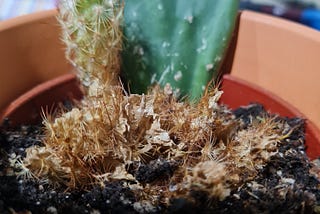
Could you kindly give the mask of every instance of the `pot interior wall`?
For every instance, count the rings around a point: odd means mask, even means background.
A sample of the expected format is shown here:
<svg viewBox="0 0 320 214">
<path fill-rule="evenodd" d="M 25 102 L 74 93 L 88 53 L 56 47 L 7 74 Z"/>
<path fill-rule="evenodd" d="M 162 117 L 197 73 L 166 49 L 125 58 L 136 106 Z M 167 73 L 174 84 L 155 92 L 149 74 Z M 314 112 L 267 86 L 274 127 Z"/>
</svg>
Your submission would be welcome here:
<svg viewBox="0 0 320 214">
<path fill-rule="evenodd" d="M 223 94 L 220 100 L 220 103 L 224 104 L 233 109 L 242 106 L 250 104 L 255 102 L 263 104 L 266 110 L 272 113 L 287 117 L 298 117 L 306 119 L 305 134 L 306 132 L 306 149 L 308 157 L 312 160 L 320 156 L 320 132 L 318 128 L 308 119 L 294 107 L 290 104 L 279 97 L 275 95 L 271 92 L 251 83 L 230 75 L 224 75 L 223 78 L 221 88 L 224 93 Z"/>
<path fill-rule="evenodd" d="M 320 128 L 320 83 L 319 85 L 320 74 L 319 70 L 320 66 L 319 53 L 320 55 L 320 32 L 302 25 L 278 18 L 249 11 L 242 11 L 240 19 L 238 34 L 236 41 L 234 56 L 231 63 L 231 75 L 235 76 L 260 86 L 272 92 L 296 107 L 309 118 Z"/>
<path fill-rule="evenodd" d="M 33 87 L 45 81 L 66 73 L 72 70 L 71 65 L 67 63 L 64 54 L 64 47 L 60 39 L 60 28 L 55 17 L 57 10 L 49 10 L 26 15 L 0 22 L 0 77 L 0 110 L 6 106 L 20 95 L 29 90 Z"/>
</svg>

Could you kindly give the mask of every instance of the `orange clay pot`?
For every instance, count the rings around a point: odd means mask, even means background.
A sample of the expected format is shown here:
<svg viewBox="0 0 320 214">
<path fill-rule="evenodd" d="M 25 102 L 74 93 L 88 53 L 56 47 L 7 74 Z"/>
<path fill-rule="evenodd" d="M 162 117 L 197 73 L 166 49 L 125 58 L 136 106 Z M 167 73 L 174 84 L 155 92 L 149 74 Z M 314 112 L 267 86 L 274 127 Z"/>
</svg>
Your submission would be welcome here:
<svg viewBox="0 0 320 214">
<path fill-rule="evenodd" d="M 9 125 L 13 127 L 22 124 L 32 124 L 36 123 L 40 121 L 42 116 L 46 115 L 48 113 L 53 113 L 56 108 L 63 107 L 59 105 L 65 101 L 70 101 L 81 100 L 83 92 L 80 90 L 78 82 L 74 74 L 65 74 L 50 80 L 44 82 L 36 86 L 27 92 L 23 94 L 12 102 L 4 109 L 0 115 L 0 122 L 9 119 Z"/>
<path fill-rule="evenodd" d="M 235 42 L 235 47 L 234 56 L 229 62 L 231 69 L 231 75 L 256 84 L 264 88 L 269 90 L 293 105 L 320 127 L 320 32 L 299 24 L 278 18 L 253 12 L 243 11 L 241 14 L 238 32 Z"/>
<path fill-rule="evenodd" d="M 53 10 L 36 13 L 15 18 L 0 22 L 0 111 L 14 99 L 34 86 L 65 73 L 72 69 L 65 59 L 62 43 L 60 41 L 59 37 L 60 30 L 55 17 L 57 12 Z"/>
<path fill-rule="evenodd" d="M 224 104 L 233 109 L 245 105 L 256 102 L 262 104 L 268 112 L 277 114 L 286 117 L 293 117 L 306 118 L 300 111 L 293 106 L 271 92 L 254 84 L 241 79 L 231 75 L 224 75 L 222 79 L 222 83 L 221 88 L 224 93 L 223 94 L 220 100 L 220 103 Z M 320 132 L 313 122 L 307 119 L 305 121 L 305 142 L 307 154 L 310 159 L 317 159 L 320 155 Z"/>
</svg>

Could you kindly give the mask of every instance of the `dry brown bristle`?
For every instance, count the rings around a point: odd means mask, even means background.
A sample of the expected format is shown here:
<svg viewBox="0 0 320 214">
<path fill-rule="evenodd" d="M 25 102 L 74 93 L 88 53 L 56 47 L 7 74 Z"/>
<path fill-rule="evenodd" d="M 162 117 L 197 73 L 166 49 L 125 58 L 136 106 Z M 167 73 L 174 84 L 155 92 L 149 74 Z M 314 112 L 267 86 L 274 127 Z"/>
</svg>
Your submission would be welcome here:
<svg viewBox="0 0 320 214">
<path fill-rule="evenodd" d="M 139 190 L 137 194 L 143 200 L 147 199 L 157 203 L 153 198 L 158 198 L 156 194 L 160 191 L 165 198 L 187 195 L 190 190 L 207 192 L 212 198 L 223 199 L 229 194 L 230 190 L 255 177 L 258 169 L 264 166 L 270 157 L 277 152 L 278 144 L 282 138 L 283 125 L 272 118 L 267 117 L 254 121 L 252 125 L 243 130 L 239 120 L 226 108 L 217 104 L 221 92 L 215 89 L 205 94 L 197 105 L 180 101 L 157 86 L 146 95 L 124 95 L 123 89 L 117 86 L 104 85 L 98 96 L 89 97 L 79 106 L 53 120 L 49 118 L 44 122 L 46 129 L 45 146 L 29 148 L 22 164 L 34 177 L 45 180 L 55 185 L 62 185 L 72 189 L 77 188 L 89 188 L 94 185 L 115 180 L 130 180 L 139 183 L 134 174 L 130 173 L 127 166 L 135 162 L 142 164 L 147 164 L 154 160 L 161 159 L 178 163 L 177 167 L 171 177 L 164 180 L 156 180 Z M 175 189 L 169 187 L 175 185 Z"/>
</svg>

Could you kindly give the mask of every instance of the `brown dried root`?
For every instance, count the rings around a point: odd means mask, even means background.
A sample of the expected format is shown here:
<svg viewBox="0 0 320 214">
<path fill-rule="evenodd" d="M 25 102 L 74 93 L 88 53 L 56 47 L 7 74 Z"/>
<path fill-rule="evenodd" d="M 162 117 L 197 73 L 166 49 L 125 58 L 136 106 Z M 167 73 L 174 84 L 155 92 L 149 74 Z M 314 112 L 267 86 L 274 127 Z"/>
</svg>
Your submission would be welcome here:
<svg viewBox="0 0 320 214">
<path fill-rule="evenodd" d="M 134 181 L 138 183 L 133 190 L 142 201 L 148 200 L 155 204 L 160 202 L 167 203 L 170 197 L 187 196 L 190 191 L 199 191 L 206 192 L 210 197 L 222 200 L 229 195 L 231 189 L 235 188 L 254 177 L 259 169 L 264 166 L 270 157 L 276 153 L 278 144 L 282 138 L 283 125 L 270 118 L 266 118 L 255 122 L 246 129 L 242 130 L 240 123 L 226 108 L 217 104 L 221 92 L 216 89 L 209 90 L 196 105 L 178 101 L 168 88 L 162 91 L 157 85 L 146 95 L 126 95 L 120 87 L 106 85 L 97 89 L 97 96 L 88 97 L 81 106 L 76 107 L 53 120 L 44 120 L 46 135 L 44 142 L 44 147 L 35 147 L 27 149 L 27 156 L 23 162 L 24 167 L 35 177 L 56 185 L 63 185 L 69 188 L 89 188 L 93 185 L 115 180 Z M 152 161 L 161 159 L 173 162 L 178 164 L 171 177 L 141 185 L 127 167 L 134 163 L 148 164 Z"/>
</svg>

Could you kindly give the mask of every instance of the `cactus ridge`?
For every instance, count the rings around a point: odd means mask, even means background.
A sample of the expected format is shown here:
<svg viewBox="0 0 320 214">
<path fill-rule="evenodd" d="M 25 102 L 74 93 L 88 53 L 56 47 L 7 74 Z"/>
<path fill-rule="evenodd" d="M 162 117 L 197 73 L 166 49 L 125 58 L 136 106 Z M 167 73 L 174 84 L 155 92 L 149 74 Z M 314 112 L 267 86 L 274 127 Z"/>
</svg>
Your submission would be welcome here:
<svg viewBox="0 0 320 214">
<path fill-rule="evenodd" d="M 208 82 L 218 75 L 218 70 L 234 29 L 237 15 L 238 5 L 238 0 L 204 0 L 200 1 L 196 0 L 151 0 L 131 0 L 126 2 L 124 12 L 124 34 L 126 39 L 122 59 L 122 69 L 126 80 L 130 83 L 132 92 L 139 93 L 145 92 L 151 83 L 158 83 L 164 86 L 168 83 L 178 92 L 182 95 L 187 95 L 193 98 L 199 98 Z"/>
</svg>

